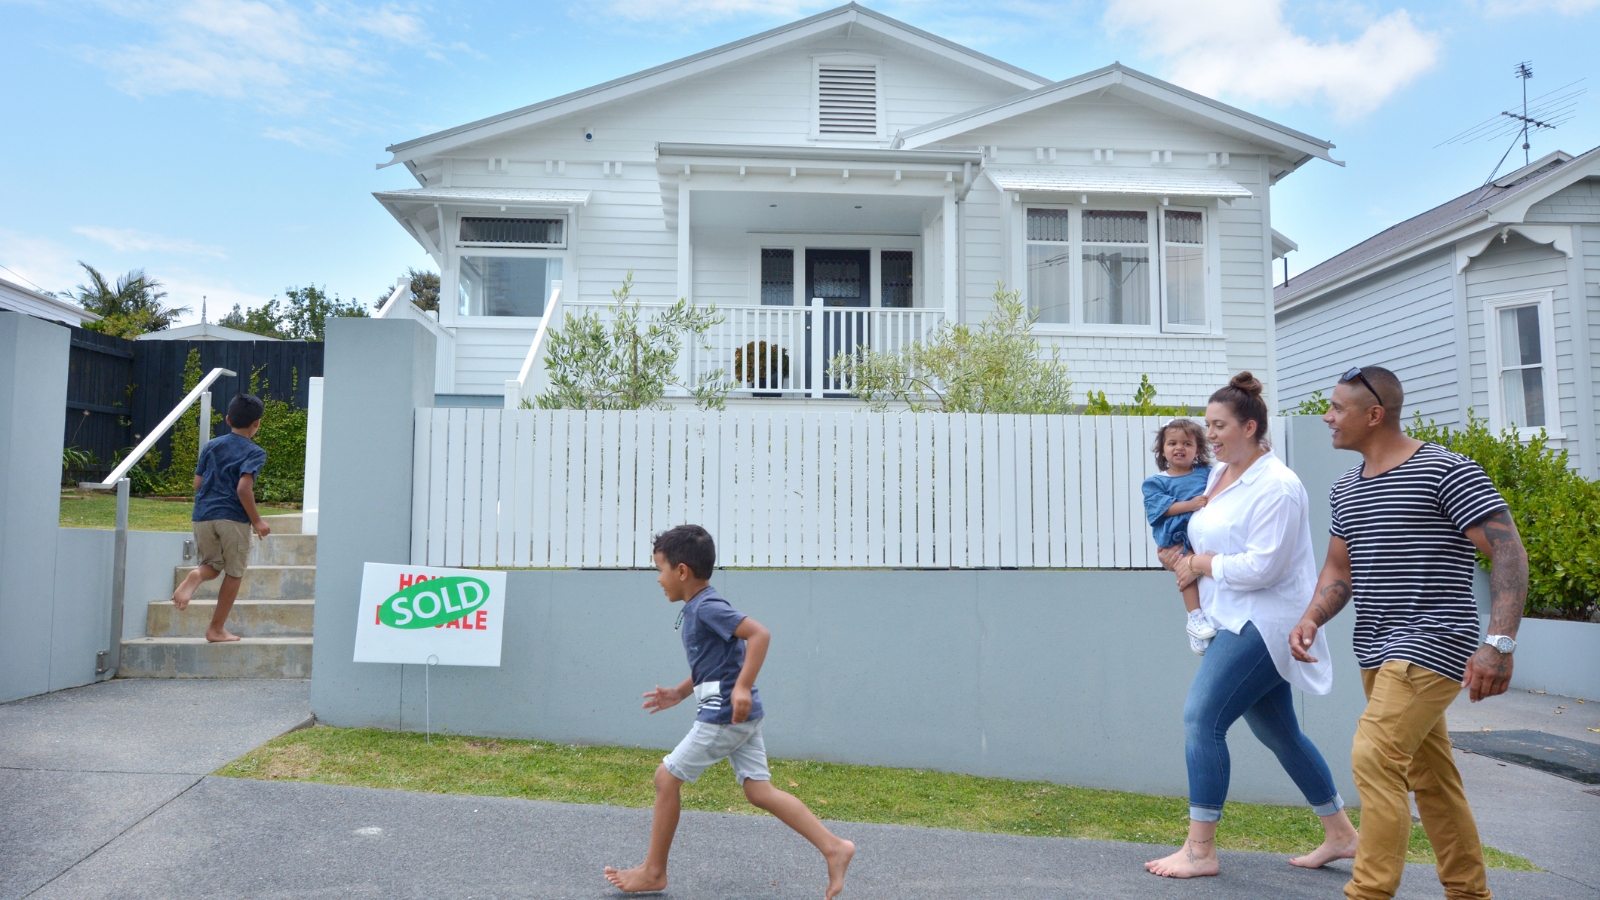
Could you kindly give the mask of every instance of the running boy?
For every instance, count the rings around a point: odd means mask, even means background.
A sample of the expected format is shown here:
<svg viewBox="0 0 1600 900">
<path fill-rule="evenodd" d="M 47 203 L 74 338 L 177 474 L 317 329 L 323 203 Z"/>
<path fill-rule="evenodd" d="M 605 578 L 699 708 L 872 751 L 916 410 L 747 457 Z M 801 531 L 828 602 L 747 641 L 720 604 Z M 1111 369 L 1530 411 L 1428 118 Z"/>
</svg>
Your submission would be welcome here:
<svg viewBox="0 0 1600 900">
<path fill-rule="evenodd" d="M 255 395 L 238 394 L 230 401 L 225 419 L 232 431 L 207 443 L 198 459 L 194 483 L 193 531 L 198 552 L 198 565 L 176 589 L 171 600 L 179 610 L 186 609 L 200 584 L 224 574 L 212 619 L 205 636 L 211 642 L 239 641 L 238 637 L 224 628 L 248 565 L 251 529 L 264 539 L 272 531 L 257 512 L 253 490 L 254 480 L 266 461 L 267 453 L 252 440 L 258 431 L 264 406 Z"/>
<path fill-rule="evenodd" d="M 1153 448 L 1159 473 L 1144 480 L 1142 488 L 1147 516 L 1157 547 L 1182 546 L 1185 552 L 1193 552 L 1187 537 L 1187 527 L 1192 514 L 1207 504 L 1206 490 L 1211 468 L 1209 450 L 1202 426 L 1193 420 L 1180 418 L 1173 420 L 1158 430 Z M 1187 612 L 1187 627 L 1191 648 L 1196 655 L 1204 655 L 1218 629 L 1201 609 L 1197 583 L 1192 583 L 1181 591 Z"/>
<path fill-rule="evenodd" d="M 695 781 L 708 767 L 728 758 L 749 802 L 778 818 L 818 848 L 826 860 L 828 873 L 827 900 L 839 894 L 856 845 L 833 835 L 801 801 L 771 785 L 762 736 L 763 710 L 755 683 L 769 646 L 770 633 L 753 619 L 734 610 L 709 583 L 715 560 L 715 546 L 707 530 L 695 525 L 679 525 L 655 537 L 653 546 L 659 583 L 670 602 L 685 602 L 678 623 L 692 676 L 676 686 L 646 691 L 643 707 L 653 715 L 694 695 L 699 711 L 690 732 L 656 769 L 654 818 L 647 857 L 642 865 L 625 871 L 606 866 L 605 878 L 624 892 L 657 892 L 667 886 L 667 860 L 680 814 L 681 784 Z"/>
</svg>

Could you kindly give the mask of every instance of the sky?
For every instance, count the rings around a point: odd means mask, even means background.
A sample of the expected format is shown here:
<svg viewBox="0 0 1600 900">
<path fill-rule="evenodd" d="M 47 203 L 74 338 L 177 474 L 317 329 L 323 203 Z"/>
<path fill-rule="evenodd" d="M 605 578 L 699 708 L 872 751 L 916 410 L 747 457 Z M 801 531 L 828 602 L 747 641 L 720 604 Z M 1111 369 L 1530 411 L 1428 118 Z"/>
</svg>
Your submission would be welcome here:
<svg viewBox="0 0 1600 900">
<path fill-rule="evenodd" d="M 372 198 L 371 191 L 417 186 L 401 166 L 378 170 L 385 146 L 588 86 L 716 46 L 837 5 L 793 0 L 591 0 L 585 2 L 363 3 L 341 0 L 0 0 L 0 86 L 0 276 L 53 292 L 83 282 L 80 259 L 111 275 L 141 267 L 165 284 L 171 304 L 190 307 L 182 323 L 198 321 L 203 296 L 213 321 L 236 304 L 255 307 L 293 287 L 315 284 L 343 297 L 373 302 L 409 267 L 432 268 L 432 262 Z M 1600 0 L 1429 0 L 1415 3 L 1257 0 L 991 0 L 983 5 L 936 0 L 888 0 L 869 7 L 1054 80 L 1118 61 L 1332 142 L 1343 167 L 1313 160 L 1273 188 L 1273 225 L 1301 246 L 1290 260 L 1292 275 L 1393 224 L 1481 185 L 1511 141 L 1443 142 L 1522 101 L 1515 64 L 1531 60 L 1530 96 L 1586 88 L 1569 123 L 1532 138 L 1534 158 L 1559 148 L 1575 154 L 1600 143 Z M 1500 171 L 1521 165 L 1518 147 Z"/>
</svg>

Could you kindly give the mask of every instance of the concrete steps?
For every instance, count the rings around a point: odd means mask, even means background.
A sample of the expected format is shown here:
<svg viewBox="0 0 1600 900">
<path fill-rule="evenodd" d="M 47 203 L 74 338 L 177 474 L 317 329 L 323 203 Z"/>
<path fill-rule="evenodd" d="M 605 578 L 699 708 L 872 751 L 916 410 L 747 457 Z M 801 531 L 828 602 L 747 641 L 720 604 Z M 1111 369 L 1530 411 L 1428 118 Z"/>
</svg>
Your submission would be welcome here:
<svg viewBox="0 0 1600 900">
<path fill-rule="evenodd" d="M 119 678 L 310 678 L 315 588 L 316 536 L 300 534 L 300 516 L 267 516 L 273 530 L 267 539 L 252 542 L 251 562 L 225 627 L 242 639 L 236 642 L 210 643 L 203 638 L 216 609 L 216 597 L 222 578 L 203 584 L 186 610 L 178 611 L 167 596 L 149 601 L 146 614 L 146 637 L 122 641 Z M 174 588 L 195 568 L 189 565 L 174 568 Z"/>
</svg>

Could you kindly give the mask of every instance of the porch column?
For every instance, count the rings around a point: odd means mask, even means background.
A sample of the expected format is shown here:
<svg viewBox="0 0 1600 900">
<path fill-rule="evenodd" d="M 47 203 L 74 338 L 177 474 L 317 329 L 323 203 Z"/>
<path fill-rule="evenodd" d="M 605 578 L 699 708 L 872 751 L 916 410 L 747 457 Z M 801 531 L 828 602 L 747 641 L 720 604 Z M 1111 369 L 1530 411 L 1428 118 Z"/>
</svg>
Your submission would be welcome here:
<svg viewBox="0 0 1600 900">
<path fill-rule="evenodd" d="M 678 297 L 692 300 L 692 249 L 690 233 L 691 212 L 690 208 L 691 194 L 688 185 L 682 183 L 678 184 L 678 251 L 677 260 L 678 282 Z"/>
<path fill-rule="evenodd" d="M 943 199 L 942 222 L 943 251 L 941 255 L 943 303 L 947 320 L 954 322 L 959 321 L 958 248 L 956 200 L 953 191 L 945 194 Z"/>
</svg>

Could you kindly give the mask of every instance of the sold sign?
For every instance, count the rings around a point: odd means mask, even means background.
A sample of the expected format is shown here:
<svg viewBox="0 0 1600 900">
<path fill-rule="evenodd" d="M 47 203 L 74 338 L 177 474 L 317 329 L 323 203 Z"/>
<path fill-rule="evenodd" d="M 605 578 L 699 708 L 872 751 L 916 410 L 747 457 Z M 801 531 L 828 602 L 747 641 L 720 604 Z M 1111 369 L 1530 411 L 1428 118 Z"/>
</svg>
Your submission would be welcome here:
<svg viewBox="0 0 1600 900">
<path fill-rule="evenodd" d="M 502 571 L 372 563 L 367 561 L 364 565 L 352 659 L 365 663 L 434 664 L 448 666 L 499 666 L 506 609 L 506 573 Z"/>
<path fill-rule="evenodd" d="M 448 576 L 423 580 L 391 595 L 379 606 L 376 619 L 380 624 L 402 629 L 418 629 L 439 626 L 467 616 L 485 603 L 489 595 L 489 585 L 479 578 L 463 576 Z"/>
</svg>

